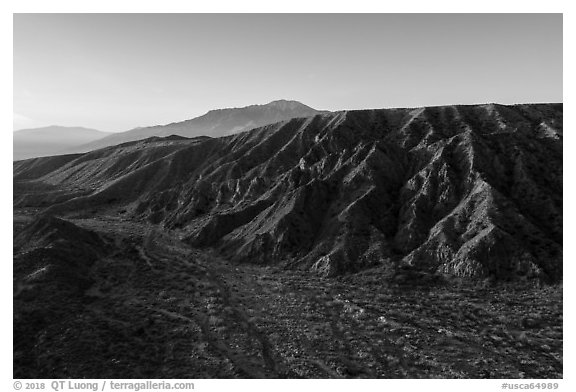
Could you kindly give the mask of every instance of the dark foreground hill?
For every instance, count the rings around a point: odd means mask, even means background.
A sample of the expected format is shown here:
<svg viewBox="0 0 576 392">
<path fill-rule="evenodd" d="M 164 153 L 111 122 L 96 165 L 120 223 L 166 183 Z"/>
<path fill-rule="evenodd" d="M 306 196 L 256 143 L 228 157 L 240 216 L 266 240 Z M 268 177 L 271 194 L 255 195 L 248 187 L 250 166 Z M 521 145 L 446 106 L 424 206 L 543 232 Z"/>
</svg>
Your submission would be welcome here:
<svg viewBox="0 0 576 392">
<path fill-rule="evenodd" d="M 131 221 L 149 222 L 171 231 L 193 247 L 215 247 L 231 261 L 298 267 L 331 276 L 373 267 L 388 267 L 425 274 L 438 273 L 468 277 L 492 277 L 500 279 L 538 278 L 554 282 L 562 278 L 562 104 L 504 105 L 486 105 L 349 111 L 297 118 L 223 138 L 153 138 L 76 155 L 33 159 L 14 163 L 14 205 L 18 208 L 42 208 L 44 214 L 80 218 L 96 214 L 120 216 Z M 399 273 L 398 280 L 405 279 L 408 273 Z"/>
<path fill-rule="evenodd" d="M 385 281 L 379 267 L 344 277 L 326 279 L 304 271 L 285 270 L 280 267 L 230 263 L 212 252 L 192 249 L 164 231 L 150 228 L 149 224 L 96 214 L 89 218 L 64 219 L 47 217 L 16 227 L 14 273 L 14 378 L 383 378 L 562 378 L 562 285 L 538 287 L 527 284 L 486 285 L 463 282 L 428 284 Z M 27 220 L 34 212 L 15 209 L 15 218 Z"/>
</svg>

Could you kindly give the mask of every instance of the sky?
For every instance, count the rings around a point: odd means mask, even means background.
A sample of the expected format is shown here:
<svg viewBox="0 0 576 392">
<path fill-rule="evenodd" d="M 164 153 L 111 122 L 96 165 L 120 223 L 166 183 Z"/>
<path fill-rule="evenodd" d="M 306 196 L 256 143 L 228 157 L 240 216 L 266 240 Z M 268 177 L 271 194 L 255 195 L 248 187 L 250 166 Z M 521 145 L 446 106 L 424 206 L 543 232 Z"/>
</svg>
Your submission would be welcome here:
<svg viewBox="0 0 576 392">
<path fill-rule="evenodd" d="M 135 127 L 162 124 L 193 118 L 213 109 L 262 104 L 279 99 L 294 99 L 317 109 L 332 110 L 443 105 L 448 104 L 562 102 L 562 14 L 14 14 L 14 130 L 52 125 L 81 126 L 112 132 L 126 131 Z"/>
</svg>

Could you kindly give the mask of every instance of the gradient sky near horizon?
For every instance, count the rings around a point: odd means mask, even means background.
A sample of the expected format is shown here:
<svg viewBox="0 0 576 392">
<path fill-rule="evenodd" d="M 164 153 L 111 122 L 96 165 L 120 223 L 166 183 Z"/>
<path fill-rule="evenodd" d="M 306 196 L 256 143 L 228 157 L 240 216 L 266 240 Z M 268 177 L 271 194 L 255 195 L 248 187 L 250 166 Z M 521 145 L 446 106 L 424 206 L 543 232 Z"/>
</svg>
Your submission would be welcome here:
<svg viewBox="0 0 576 392">
<path fill-rule="evenodd" d="M 174 122 L 196 117 L 212 109 L 262 104 L 278 99 L 294 99 L 318 109 L 330 110 L 441 105 L 445 104 L 562 102 L 562 14 L 14 14 L 14 130 L 51 125 L 82 126 L 116 132 L 136 127 Z"/>
</svg>

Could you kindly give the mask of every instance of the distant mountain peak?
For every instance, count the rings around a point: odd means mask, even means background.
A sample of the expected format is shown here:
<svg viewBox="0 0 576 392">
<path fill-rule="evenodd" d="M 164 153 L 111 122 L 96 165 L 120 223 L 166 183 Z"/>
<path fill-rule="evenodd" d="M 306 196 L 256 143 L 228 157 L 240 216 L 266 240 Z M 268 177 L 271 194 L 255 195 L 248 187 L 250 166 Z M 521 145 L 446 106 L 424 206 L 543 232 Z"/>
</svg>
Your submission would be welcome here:
<svg viewBox="0 0 576 392">
<path fill-rule="evenodd" d="M 308 108 L 312 109 L 310 107 L 298 101 L 293 100 L 289 100 L 281 99 L 280 100 L 276 100 L 269 103 L 263 106 L 275 107 L 281 110 L 293 110 L 299 108 Z"/>
<path fill-rule="evenodd" d="M 82 152 L 94 150 L 100 148 L 143 139 L 156 136 L 163 137 L 175 135 L 191 138 L 201 136 L 220 137 L 247 131 L 255 128 L 296 118 L 308 117 L 327 112 L 317 110 L 297 101 L 281 99 L 264 104 L 251 105 L 238 108 L 227 108 L 212 110 L 201 116 L 178 122 L 167 124 L 133 129 L 127 132 L 117 133 L 82 147 Z"/>
<path fill-rule="evenodd" d="M 274 108 L 280 110 L 290 110 L 303 109 L 316 110 L 309 106 L 302 103 L 298 101 L 293 100 L 279 99 L 263 104 L 255 104 L 239 107 L 234 107 L 215 109 L 208 111 L 207 114 L 212 113 L 218 113 L 224 111 L 229 111 L 233 110 L 235 111 L 242 110 L 246 110 L 258 108 Z"/>
</svg>

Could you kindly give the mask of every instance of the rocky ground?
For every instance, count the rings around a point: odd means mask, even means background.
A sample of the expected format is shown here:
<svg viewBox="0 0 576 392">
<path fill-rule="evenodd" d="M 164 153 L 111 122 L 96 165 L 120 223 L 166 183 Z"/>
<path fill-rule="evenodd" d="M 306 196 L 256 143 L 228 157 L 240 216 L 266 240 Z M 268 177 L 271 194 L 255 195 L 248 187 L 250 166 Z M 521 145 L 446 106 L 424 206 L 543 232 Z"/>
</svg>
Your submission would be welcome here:
<svg viewBox="0 0 576 392">
<path fill-rule="evenodd" d="M 540 286 L 518 283 L 507 285 L 444 279 L 426 279 L 408 274 L 389 275 L 376 267 L 360 273 L 325 279 L 308 271 L 229 262 L 212 251 L 194 249 L 175 239 L 173 235 L 148 225 L 112 218 L 95 219 L 69 220 L 84 232 L 96 233 L 106 245 L 85 273 L 88 279 L 77 285 L 75 276 L 49 275 L 52 267 L 62 261 L 47 254 L 40 265 L 28 270 L 17 268 L 19 264 L 26 265 L 26 247 L 16 249 L 14 287 L 14 378 L 20 378 L 352 378 L 561 378 L 563 360 L 562 285 Z M 33 211 L 14 211 L 15 236 L 21 233 Z M 48 247 L 57 252 L 59 241 Z"/>
</svg>

